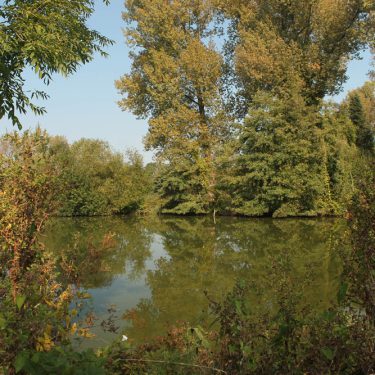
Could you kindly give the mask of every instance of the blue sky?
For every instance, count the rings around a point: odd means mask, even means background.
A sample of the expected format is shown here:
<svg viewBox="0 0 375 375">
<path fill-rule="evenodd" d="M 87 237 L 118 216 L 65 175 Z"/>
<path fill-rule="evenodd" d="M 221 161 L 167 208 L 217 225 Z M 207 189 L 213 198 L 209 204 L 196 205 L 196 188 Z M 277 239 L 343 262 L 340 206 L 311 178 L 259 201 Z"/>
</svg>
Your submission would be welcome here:
<svg viewBox="0 0 375 375">
<path fill-rule="evenodd" d="M 152 153 L 143 151 L 142 140 L 147 131 L 147 122 L 143 120 L 137 120 L 132 114 L 121 111 L 116 102 L 121 98 L 114 86 L 114 81 L 130 70 L 130 61 L 128 57 L 128 50 L 124 42 L 122 31 L 124 24 L 120 15 L 124 6 L 122 0 L 112 0 L 111 4 L 107 7 L 97 0 L 96 12 L 89 22 L 91 26 L 115 41 L 115 45 L 107 49 L 110 56 L 106 59 L 98 56 L 94 61 L 80 68 L 76 74 L 67 78 L 55 76 L 53 82 L 46 88 L 29 71 L 25 76 L 27 80 L 27 87 L 43 89 L 50 95 L 50 99 L 43 103 L 47 110 L 47 114 L 38 117 L 31 114 L 21 118 L 25 129 L 32 128 L 39 124 L 52 135 L 63 135 L 70 141 L 74 141 L 80 138 L 97 138 L 107 141 L 116 150 L 121 152 L 128 148 L 138 149 L 145 157 L 145 162 L 152 161 Z M 347 91 L 362 85 L 367 78 L 371 57 L 369 52 L 364 52 L 363 60 L 350 62 L 348 72 L 349 80 L 344 86 L 343 91 L 335 100 L 340 100 Z M 13 129 L 8 120 L 2 119 L 0 123 L 0 133 Z"/>
</svg>

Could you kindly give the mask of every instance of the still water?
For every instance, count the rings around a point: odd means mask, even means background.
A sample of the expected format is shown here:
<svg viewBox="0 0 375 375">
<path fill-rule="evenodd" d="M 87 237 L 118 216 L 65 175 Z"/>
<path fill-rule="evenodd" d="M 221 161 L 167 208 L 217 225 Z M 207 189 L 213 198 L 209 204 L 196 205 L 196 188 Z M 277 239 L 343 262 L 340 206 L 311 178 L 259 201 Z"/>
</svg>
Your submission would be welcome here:
<svg viewBox="0 0 375 375">
<path fill-rule="evenodd" d="M 200 325 L 207 326 L 213 321 L 207 296 L 212 300 L 221 301 L 233 288 L 237 281 L 244 280 L 254 284 L 254 294 L 249 297 L 255 309 L 261 314 L 263 308 L 269 308 L 273 300 L 273 290 L 278 284 L 278 277 L 286 278 L 294 290 L 299 293 L 302 305 L 315 309 L 326 309 L 335 299 L 341 268 L 338 254 L 346 228 L 344 221 L 337 219 L 287 219 L 281 220 L 265 219 L 217 218 L 215 224 L 211 217 L 158 217 L 150 219 L 141 219 L 133 217 L 61 218 L 52 220 L 42 240 L 50 250 L 67 264 L 72 263 L 78 270 L 74 276 L 79 282 L 81 288 L 87 290 L 92 297 L 88 304 L 95 317 L 95 326 L 92 330 L 97 336 L 84 346 L 98 347 L 106 345 L 123 333 L 136 343 L 144 342 L 164 333 L 171 326 L 185 322 L 193 326 Z M 111 317 L 117 328 L 116 333 L 104 332 L 101 322 Z"/>
</svg>

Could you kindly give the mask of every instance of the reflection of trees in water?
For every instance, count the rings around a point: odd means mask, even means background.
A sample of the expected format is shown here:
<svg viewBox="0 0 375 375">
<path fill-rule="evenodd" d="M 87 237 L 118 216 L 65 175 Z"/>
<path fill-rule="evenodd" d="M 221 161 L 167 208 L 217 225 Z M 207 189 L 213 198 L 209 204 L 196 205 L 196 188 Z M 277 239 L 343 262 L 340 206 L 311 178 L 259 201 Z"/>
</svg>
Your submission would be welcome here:
<svg viewBox="0 0 375 375">
<path fill-rule="evenodd" d="M 209 322 L 208 302 L 203 292 L 205 289 L 214 300 L 220 300 L 231 290 L 238 279 L 248 280 L 254 286 L 253 293 L 249 298 L 253 307 L 260 312 L 275 300 L 274 289 L 271 284 L 275 282 L 275 275 L 274 260 L 288 261 L 288 265 L 282 269 L 293 285 L 301 285 L 302 305 L 307 304 L 319 308 L 327 307 L 335 298 L 340 264 L 334 252 L 334 247 L 344 230 L 344 223 L 338 220 L 251 220 L 232 218 L 220 218 L 215 226 L 208 217 L 178 218 L 161 218 L 159 223 L 151 225 L 153 232 L 158 232 L 162 239 L 164 247 L 170 258 L 157 260 L 157 269 L 147 273 L 147 283 L 152 293 L 152 299 L 141 301 L 136 308 L 125 315 L 133 324 L 133 329 L 127 332 L 140 341 L 164 332 L 166 327 L 179 321 L 187 321 L 192 324 Z M 309 275 L 311 282 L 302 289 Z"/>
<path fill-rule="evenodd" d="M 59 257 L 72 262 L 78 267 L 78 278 L 82 287 L 87 288 L 97 288 L 111 285 L 113 278 L 124 273 L 126 268 L 128 278 L 135 278 L 144 273 L 145 262 L 151 255 L 150 249 L 152 240 L 152 233 L 140 222 L 131 218 L 109 217 L 100 217 L 96 218 L 60 218 L 51 222 L 47 230 L 44 242 L 47 248 Z M 106 239 L 110 240 L 110 244 L 106 243 Z"/>
<path fill-rule="evenodd" d="M 136 278 L 146 274 L 146 282 L 151 291 L 151 298 L 141 300 L 135 308 L 124 315 L 132 322 L 132 328 L 127 329 L 129 336 L 141 341 L 165 332 L 166 327 L 185 320 L 191 324 L 204 324 L 210 321 L 205 290 L 214 300 L 220 300 L 231 290 L 238 279 L 244 279 L 254 286 L 249 299 L 253 308 L 259 312 L 271 305 L 275 299 L 273 284 L 277 278 L 273 264 L 274 259 L 288 260 L 287 275 L 293 285 L 301 285 L 304 303 L 320 308 L 328 306 L 336 294 L 337 277 L 340 271 L 340 264 L 335 254 L 335 245 L 344 231 L 345 223 L 339 220 L 287 220 L 219 218 L 215 225 L 210 217 L 192 217 L 188 218 L 168 217 L 143 219 L 114 217 L 108 218 L 56 219 L 49 227 L 45 241 L 47 248 L 79 265 L 79 277 L 84 288 L 96 288 L 110 285 L 115 277 L 125 273 L 130 278 Z M 147 260 L 151 258 L 151 247 L 156 234 L 169 257 L 157 259 L 154 270 L 145 270 Z M 101 244 L 107 233 L 113 233 L 114 246 L 107 248 Z M 303 281 L 307 280 L 307 275 L 311 275 L 311 283 L 302 290 Z"/>
</svg>

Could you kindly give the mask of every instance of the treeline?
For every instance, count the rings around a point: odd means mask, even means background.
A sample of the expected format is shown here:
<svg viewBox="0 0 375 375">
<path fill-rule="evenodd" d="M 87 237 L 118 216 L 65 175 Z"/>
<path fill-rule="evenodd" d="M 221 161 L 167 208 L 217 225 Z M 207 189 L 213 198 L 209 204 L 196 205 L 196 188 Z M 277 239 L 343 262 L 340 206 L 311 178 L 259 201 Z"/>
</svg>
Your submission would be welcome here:
<svg viewBox="0 0 375 375">
<path fill-rule="evenodd" d="M 206 164 L 198 164 L 193 160 L 181 159 L 177 165 L 160 161 L 144 165 L 142 157 L 137 151 L 127 151 L 125 155 L 112 150 L 108 143 L 99 140 L 83 139 L 70 144 L 62 137 L 52 137 L 39 130 L 29 135 L 31 143 L 33 137 L 44 137 L 50 157 L 48 162 L 55 166 L 59 188 L 55 195 L 56 215 L 65 216 L 86 216 L 127 214 L 136 211 L 140 213 L 205 214 L 213 210 L 224 215 L 270 216 L 279 217 L 293 216 L 340 215 L 346 210 L 355 192 L 355 182 L 361 174 L 363 165 L 374 154 L 375 104 L 375 82 L 367 82 L 364 86 L 351 92 L 341 104 L 325 103 L 318 114 L 310 111 L 293 96 L 286 103 L 265 93 L 254 98 L 251 111 L 230 141 L 222 146 L 215 162 L 215 189 L 210 192 L 208 182 L 203 180 Z M 4 153 L 7 148 L 7 140 L 3 137 L 0 144 Z"/>
<path fill-rule="evenodd" d="M 315 1 L 242 0 L 188 1 L 180 0 L 167 3 L 163 0 L 141 1 L 127 0 L 125 4 L 126 39 L 131 50 L 132 70 L 117 81 L 117 87 L 123 95 L 120 107 L 148 120 L 150 124 L 145 147 L 155 151 L 160 164 L 155 188 L 161 199 L 160 212 L 178 214 L 199 214 L 212 213 L 257 216 L 332 215 L 343 211 L 351 197 L 354 162 L 360 149 L 365 154 L 373 149 L 373 115 L 370 108 L 364 109 L 364 92 L 371 91 L 373 104 L 373 85 L 369 84 L 343 106 L 327 104 L 324 98 L 338 93 L 346 78 L 346 63 L 374 42 L 373 3 L 365 1 Z"/>
<path fill-rule="evenodd" d="M 57 136 L 53 137 L 48 135 L 45 131 L 38 129 L 34 132 L 25 132 L 23 141 L 34 148 L 34 156 L 41 160 L 41 167 L 47 164 L 54 172 L 54 205 L 53 214 L 60 216 L 91 216 L 125 214 L 132 212 L 141 208 L 146 196 L 151 190 L 152 176 L 154 167 L 152 163 L 144 167 L 142 156 L 136 151 L 128 150 L 125 155 L 112 150 L 107 142 L 91 139 L 82 139 L 71 144 L 63 137 Z M 0 154 L 16 157 L 19 148 L 23 147 L 22 143 L 14 142 L 8 134 L 0 138 Z M 37 146 L 43 141 L 43 147 Z"/>
<path fill-rule="evenodd" d="M 266 92 L 259 93 L 253 97 L 249 112 L 242 124 L 238 124 L 230 138 L 216 149 L 211 184 L 207 178 L 209 163 L 182 155 L 176 159 L 176 163 L 166 163 L 161 161 L 155 177 L 154 189 L 159 198 L 159 212 L 177 214 L 206 214 L 214 211 L 220 214 L 231 215 L 285 217 L 292 216 L 314 216 L 341 215 L 347 208 L 355 191 L 355 182 L 361 174 L 361 168 L 374 153 L 375 117 L 375 82 L 367 82 L 364 86 L 351 92 L 341 104 L 330 102 L 323 102 L 319 111 L 306 105 L 298 95 L 293 95 L 285 100 Z"/>
<path fill-rule="evenodd" d="M 70 145 L 63 137 L 51 137 L 49 143 L 50 151 L 53 156 L 52 160 L 59 170 L 58 178 L 61 189 L 56 198 L 59 204 L 58 215 L 69 216 L 88 216 L 101 215 L 124 214 L 137 210 L 143 201 L 145 195 L 150 189 L 150 176 L 152 172 L 152 164 L 145 169 L 142 157 L 138 152 L 129 150 L 124 155 L 118 152 L 114 152 L 106 142 L 98 140 L 82 139 Z"/>
</svg>

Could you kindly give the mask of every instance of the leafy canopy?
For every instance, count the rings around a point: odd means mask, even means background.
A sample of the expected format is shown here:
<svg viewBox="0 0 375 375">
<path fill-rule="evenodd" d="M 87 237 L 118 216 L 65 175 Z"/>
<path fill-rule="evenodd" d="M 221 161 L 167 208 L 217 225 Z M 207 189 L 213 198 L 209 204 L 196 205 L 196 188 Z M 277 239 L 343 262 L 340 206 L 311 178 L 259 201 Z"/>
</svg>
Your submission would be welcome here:
<svg viewBox="0 0 375 375">
<path fill-rule="evenodd" d="M 85 64 L 91 61 L 97 52 L 105 57 L 104 47 L 114 43 L 96 31 L 88 28 L 87 21 L 94 11 L 94 0 L 77 0 L 73 1 L 65 0 L 54 1 L 48 0 L 5 0 L 0 7 L 0 119 L 7 116 L 18 129 L 22 127 L 18 115 L 26 113 L 29 108 L 36 114 L 43 114 L 45 109 L 34 104 L 33 99 L 45 99 L 49 96 L 43 91 L 34 91 L 29 94 L 25 89 L 24 71 L 31 68 L 47 86 L 51 80 L 54 73 L 65 75 L 73 74 L 81 64 Z M 103 0 L 107 4 L 109 0 Z"/>
</svg>

